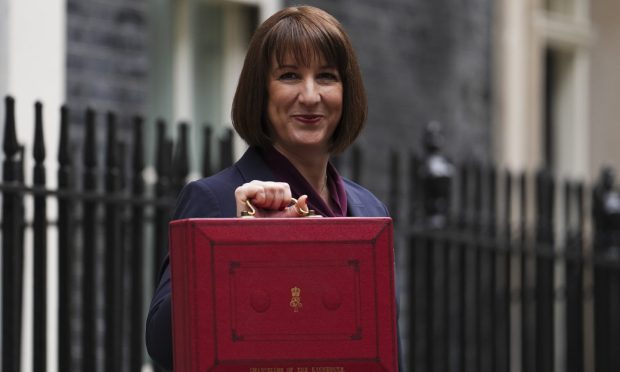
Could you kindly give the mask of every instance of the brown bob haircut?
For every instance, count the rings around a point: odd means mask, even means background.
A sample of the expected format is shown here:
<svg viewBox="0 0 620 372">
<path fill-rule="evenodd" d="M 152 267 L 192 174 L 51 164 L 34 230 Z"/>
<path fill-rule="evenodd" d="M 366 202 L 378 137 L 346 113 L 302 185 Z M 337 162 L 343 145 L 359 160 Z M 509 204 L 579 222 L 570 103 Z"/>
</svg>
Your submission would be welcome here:
<svg viewBox="0 0 620 372">
<path fill-rule="evenodd" d="M 265 147 L 273 143 L 269 133 L 267 113 L 268 93 L 268 78 L 274 59 L 281 66 L 288 55 L 292 55 L 296 62 L 305 66 L 322 57 L 328 65 L 335 66 L 339 72 L 343 86 L 343 109 L 341 119 L 331 139 L 329 151 L 336 154 L 342 152 L 357 138 L 364 124 L 367 113 L 367 100 L 358 63 L 349 38 L 341 25 L 333 16 L 318 8 L 307 6 L 297 6 L 280 10 L 260 25 L 252 37 L 240 76 L 232 107 L 232 124 L 240 136 L 250 145 Z"/>
</svg>

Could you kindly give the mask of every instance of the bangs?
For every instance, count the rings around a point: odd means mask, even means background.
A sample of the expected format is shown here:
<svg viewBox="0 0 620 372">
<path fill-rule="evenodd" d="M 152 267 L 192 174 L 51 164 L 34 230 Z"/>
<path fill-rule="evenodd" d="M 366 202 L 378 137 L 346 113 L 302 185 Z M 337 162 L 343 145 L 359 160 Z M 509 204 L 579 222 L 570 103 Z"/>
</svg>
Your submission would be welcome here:
<svg viewBox="0 0 620 372">
<path fill-rule="evenodd" d="M 280 20 L 266 37 L 264 50 L 268 55 L 263 56 L 268 60 L 266 62 L 270 65 L 273 57 L 279 65 L 283 65 L 291 56 L 297 64 L 307 67 L 313 62 L 324 61 L 326 65 L 334 67 L 342 71 L 346 65 L 346 47 L 342 43 L 342 36 L 339 29 L 335 25 L 320 23 L 306 17 L 300 16 L 296 17 L 292 16 Z"/>
</svg>

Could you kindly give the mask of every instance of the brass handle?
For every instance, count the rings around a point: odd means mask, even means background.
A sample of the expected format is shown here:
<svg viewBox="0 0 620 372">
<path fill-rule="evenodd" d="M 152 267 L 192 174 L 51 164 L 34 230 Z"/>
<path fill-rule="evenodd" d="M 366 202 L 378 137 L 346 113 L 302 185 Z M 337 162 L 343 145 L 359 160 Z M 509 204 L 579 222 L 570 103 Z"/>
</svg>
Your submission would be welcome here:
<svg viewBox="0 0 620 372">
<path fill-rule="evenodd" d="M 298 200 L 295 198 L 291 198 L 292 203 L 288 206 L 294 206 L 297 213 L 302 217 L 320 217 L 315 211 L 307 208 L 303 209 L 297 206 Z M 244 202 L 250 210 L 241 211 L 241 218 L 254 218 L 256 213 L 256 208 L 252 204 L 249 199 Z"/>
</svg>

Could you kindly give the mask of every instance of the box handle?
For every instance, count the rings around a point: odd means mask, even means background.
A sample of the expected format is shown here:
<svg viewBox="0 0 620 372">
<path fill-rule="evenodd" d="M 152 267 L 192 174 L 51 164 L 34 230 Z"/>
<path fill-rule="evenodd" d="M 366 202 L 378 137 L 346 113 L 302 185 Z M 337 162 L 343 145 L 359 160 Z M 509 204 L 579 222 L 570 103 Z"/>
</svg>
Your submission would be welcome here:
<svg viewBox="0 0 620 372">
<path fill-rule="evenodd" d="M 296 211 L 300 217 L 322 217 L 319 215 L 317 215 L 315 211 L 307 208 L 303 209 L 297 206 L 298 200 L 295 198 L 291 198 L 291 204 L 288 206 L 294 206 Z M 252 204 L 248 198 L 245 202 L 249 210 L 241 211 L 241 218 L 255 218 L 256 212 L 256 208 Z"/>
</svg>

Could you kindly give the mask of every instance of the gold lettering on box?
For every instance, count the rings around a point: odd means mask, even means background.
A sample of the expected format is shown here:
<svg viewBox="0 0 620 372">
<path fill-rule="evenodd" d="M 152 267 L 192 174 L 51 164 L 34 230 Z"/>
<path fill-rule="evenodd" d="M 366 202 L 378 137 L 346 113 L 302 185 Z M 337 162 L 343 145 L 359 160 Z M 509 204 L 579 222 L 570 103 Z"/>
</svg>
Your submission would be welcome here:
<svg viewBox="0 0 620 372">
<path fill-rule="evenodd" d="M 280 367 L 253 367 L 249 368 L 249 372 L 346 372 L 346 369 L 343 367 L 321 366 L 323 367 L 288 367 L 284 368 Z"/>
</svg>

